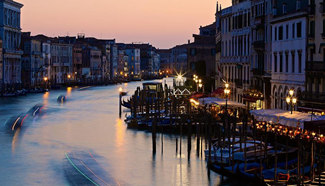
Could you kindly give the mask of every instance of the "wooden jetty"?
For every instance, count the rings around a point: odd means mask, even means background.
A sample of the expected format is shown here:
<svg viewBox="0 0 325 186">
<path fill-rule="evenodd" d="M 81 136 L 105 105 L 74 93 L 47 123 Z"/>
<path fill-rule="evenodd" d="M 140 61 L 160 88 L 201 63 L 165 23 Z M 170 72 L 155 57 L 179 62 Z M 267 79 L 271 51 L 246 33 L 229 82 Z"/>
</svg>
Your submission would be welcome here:
<svg viewBox="0 0 325 186">
<path fill-rule="evenodd" d="M 156 139 L 157 133 L 175 133 L 181 135 L 186 135 L 190 138 L 194 133 L 197 137 L 197 154 L 202 156 L 204 149 L 206 149 L 205 154 L 209 168 L 224 175 L 247 179 L 259 184 L 279 185 L 280 184 L 292 184 L 301 185 L 305 183 L 323 183 L 325 166 L 324 146 L 323 135 L 319 133 L 316 134 L 300 128 L 288 128 L 274 123 L 270 125 L 257 120 L 243 107 L 236 105 L 222 105 L 217 106 L 201 103 L 199 97 L 205 95 L 201 94 L 192 95 L 176 93 L 174 89 L 160 83 L 144 83 L 142 89 L 138 87 L 135 92 L 128 100 L 122 103 L 130 109 L 130 115 L 126 117 L 125 121 L 129 128 L 141 130 L 147 130 L 152 132 L 152 146 L 153 154 L 156 154 Z M 181 137 L 176 142 L 176 153 L 181 153 Z M 186 90 L 186 87 L 178 87 L 178 90 L 182 89 Z M 202 141 L 205 141 L 205 147 L 202 147 Z M 191 144 L 188 144 L 188 148 L 191 148 Z"/>
</svg>

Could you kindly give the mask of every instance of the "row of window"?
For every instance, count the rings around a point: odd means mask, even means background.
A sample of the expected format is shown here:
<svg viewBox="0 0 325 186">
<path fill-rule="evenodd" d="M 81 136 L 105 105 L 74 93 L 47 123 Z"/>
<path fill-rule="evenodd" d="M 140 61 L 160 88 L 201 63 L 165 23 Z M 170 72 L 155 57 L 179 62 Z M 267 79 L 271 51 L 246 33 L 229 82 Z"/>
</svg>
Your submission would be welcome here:
<svg viewBox="0 0 325 186">
<path fill-rule="evenodd" d="M 248 35 L 244 35 L 242 36 L 232 37 L 232 39 L 227 41 L 223 41 L 221 44 L 221 55 L 224 56 L 248 56 L 250 52 L 249 50 L 250 46 L 249 48 L 250 39 Z"/>
<path fill-rule="evenodd" d="M 297 56 L 298 58 L 296 62 L 296 52 L 294 51 L 289 52 L 284 52 L 274 53 L 274 67 L 273 72 L 278 72 L 283 73 L 281 72 L 292 73 L 302 73 L 302 52 L 300 51 L 297 52 L 298 55 Z M 296 63 L 298 63 L 297 65 L 298 68 L 296 69 Z M 290 58 L 289 60 L 289 56 L 290 54 Z"/>
<path fill-rule="evenodd" d="M 226 33 L 234 29 L 240 29 L 251 26 L 250 25 L 250 12 L 248 11 L 245 12 L 237 14 L 235 14 L 231 17 L 229 17 L 222 19 L 221 23 L 222 25 L 221 30 L 222 28 L 222 33 Z"/>
<path fill-rule="evenodd" d="M 298 22 L 296 23 L 292 23 L 290 26 L 289 24 L 283 25 L 276 27 L 274 27 L 274 41 L 280 40 L 279 41 L 283 40 L 287 39 L 286 40 L 290 39 L 301 38 L 302 36 L 302 22 Z"/>
<path fill-rule="evenodd" d="M 249 82 L 249 67 L 247 66 L 235 66 L 233 65 L 231 66 L 226 65 L 222 67 L 223 75 L 228 81 L 230 81 L 234 82 L 237 78 L 244 81 Z"/>
<path fill-rule="evenodd" d="M 19 32 L 15 32 L 7 30 L 5 30 L 4 35 L 4 47 L 6 47 L 8 49 L 18 49 L 20 46 L 20 37 L 21 37 Z"/>
<path fill-rule="evenodd" d="M 5 8 L 4 11 L 4 24 L 7 25 L 18 28 L 20 28 L 20 12 L 18 12 Z"/>
</svg>

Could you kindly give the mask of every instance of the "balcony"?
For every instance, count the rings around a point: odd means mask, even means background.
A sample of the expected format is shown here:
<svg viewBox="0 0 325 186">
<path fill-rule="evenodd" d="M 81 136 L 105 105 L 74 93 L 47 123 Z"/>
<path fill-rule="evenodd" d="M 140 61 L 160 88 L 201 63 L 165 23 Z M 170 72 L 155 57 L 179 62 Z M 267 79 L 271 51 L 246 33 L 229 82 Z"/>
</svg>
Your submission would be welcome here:
<svg viewBox="0 0 325 186">
<path fill-rule="evenodd" d="M 325 62 L 320 62 L 312 61 L 310 62 L 311 61 L 307 62 L 306 67 L 306 71 L 309 72 L 307 71 L 312 72 L 321 72 L 319 71 L 325 72 Z"/>
<path fill-rule="evenodd" d="M 253 46 L 255 50 L 265 50 L 265 41 L 263 40 L 258 40 L 260 41 L 255 41 L 253 42 Z"/>
</svg>

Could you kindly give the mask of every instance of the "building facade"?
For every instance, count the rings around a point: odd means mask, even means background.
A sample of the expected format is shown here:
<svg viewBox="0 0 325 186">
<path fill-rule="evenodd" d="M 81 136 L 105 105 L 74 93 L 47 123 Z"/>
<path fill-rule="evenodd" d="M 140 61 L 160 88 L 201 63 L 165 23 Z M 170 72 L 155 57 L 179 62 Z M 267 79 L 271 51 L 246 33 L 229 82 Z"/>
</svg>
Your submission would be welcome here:
<svg viewBox="0 0 325 186">
<path fill-rule="evenodd" d="M 120 50 L 118 51 L 119 55 L 118 60 L 118 65 L 117 69 L 118 69 L 120 79 L 121 78 L 125 78 L 123 77 L 127 78 L 129 75 L 129 70 L 128 66 L 129 68 L 128 61 L 129 61 L 128 56 L 125 52 L 125 50 Z"/>
<path fill-rule="evenodd" d="M 251 88 L 245 91 L 244 95 L 244 99 L 249 103 L 250 108 L 255 109 L 262 109 L 271 108 L 271 84 L 272 56 L 271 54 L 272 50 L 271 30 L 272 8 L 272 0 L 252 0 L 251 5 L 251 36 L 252 40 L 251 61 Z"/>
<path fill-rule="evenodd" d="M 222 10 L 221 17 L 221 48 L 220 66 L 224 79 L 224 81 L 230 83 L 231 93 L 230 99 L 242 103 L 247 103 L 243 98 L 245 91 L 250 89 L 251 73 L 250 74 L 251 64 L 251 59 L 250 61 L 251 53 L 251 28 L 250 24 L 251 10 L 251 1 L 247 0 L 243 0 L 239 1 L 233 1 L 232 7 Z"/>
<path fill-rule="evenodd" d="M 3 57 L 2 40 L 0 40 L 0 94 L 1 96 L 4 91 L 3 78 Z"/>
<path fill-rule="evenodd" d="M 83 63 L 82 58 L 82 46 L 78 45 L 74 45 L 73 48 L 73 79 L 78 82 L 80 82 L 82 79 L 82 61 Z"/>
<path fill-rule="evenodd" d="M 307 1 L 302 1 L 298 0 L 294 1 L 290 0 L 284 0 L 282 1 L 278 1 L 273 6 L 272 33 L 272 77 L 271 81 L 272 93 L 272 108 L 277 109 L 289 109 L 285 99 L 288 95 L 289 89 L 294 89 L 298 98 L 305 89 L 305 71 L 307 55 L 306 51 L 307 45 L 307 13 L 306 9 L 308 6 Z"/>
<path fill-rule="evenodd" d="M 111 55 L 110 56 L 111 66 L 110 64 L 111 72 L 111 79 L 113 79 L 119 76 L 118 67 L 119 56 L 118 51 L 118 46 L 116 44 L 112 44 L 111 46 L 110 44 L 110 51 Z"/>
<path fill-rule="evenodd" d="M 187 54 L 188 44 L 183 44 L 185 45 L 178 45 L 170 49 L 171 53 L 170 59 L 172 64 L 172 69 L 179 73 L 183 74 L 187 72 Z"/>
<path fill-rule="evenodd" d="M 200 34 L 193 34 L 194 42 L 188 44 L 187 49 L 187 67 L 188 71 L 192 73 L 187 75 L 191 75 L 195 74 L 202 78 L 204 82 L 204 89 L 208 91 L 212 91 L 215 87 L 216 65 L 216 40 L 215 36 L 216 32 L 216 24 L 215 22 L 211 24 L 200 28 Z"/>
<path fill-rule="evenodd" d="M 302 105 L 298 109 L 309 112 L 324 114 L 325 110 L 325 47 L 325 15 L 324 17 L 325 9 L 325 5 L 323 0 L 310 0 L 308 6 L 308 30 L 307 61 L 305 73 L 306 73 L 305 93 L 302 100 L 301 99 Z"/>
<path fill-rule="evenodd" d="M 56 43 L 52 42 L 51 47 L 51 60 L 52 64 L 51 69 L 51 83 L 54 84 L 64 84 L 70 82 L 72 77 L 73 63 L 72 51 L 73 45 L 69 44 L 60 43 Z"/>
<path fill-rule="evenodd" d="M 99 81 L 100 81 L 102 77 L 101 64 L 101 51 L 96 47 L 92 47 L 90 50 L 90 66 L 91 76 L 92 80 Z"/>
<path fill-rule="evenodd" d="M 21 34 L 21 18 L 20 20 L 21 14 L 21 9 L 23 5 L 19 3 L 12 0 L 2 0 L 0 3 L 0 17 L 1 15 L 0 24 L 0 38 L 3 42 L 3 83 L 5 89 L 18 89 L 22 83 L 21 78 L 21 56 L 23 52 L 20 50 Z"/>
<path fill-rule="evenodd" d="M 127 48 L 126 50 L 125 48 L 125 53 L 128 57 L 128 63 L 129 75 L 132 77 L 139 77 L 141 76 L 140 63 L 140 49 L 136 48 Z"/>
<path fill-rule="evenodd" d="M 111 53 L 110 49 L 110 45 L 106 44 L 102 47 L 102 51 L 101 60 L 102 62 L 101 66 L 102 74 L 102 79 L 103 81 L 107 81 L 110 80 L 111 75 L 110 68 L 111 63 L 110 59 L 111 59 L 110 57 Z"/>
<path fill-rule="evenodd" d="M 161 63 L 160 68 L 161 66 L 160 70 L 167 74 L 169 74 L 166 72 L 172 73 L 173 71 L 173 63 L 171 61 L 171 49 L 158 49 L 157 52 L 160 56 Z"/>
<path fill-rule="evenodd" d="M 21 73 L 23 78 L 22 79 L 23 87 L 28 89 L 32 88 L 39 87 L 43 84 L 44 84 L 43 79 L 46 75 L 46 71 L 47 69 L 45 66 L 42 54 L 42 42 L 35 39 L 30 36 L 30 32 L 27 32 L 22 34 L 22 45 L 23 53 L 21 62 L 22 66 L 22 71 Z"/>
<path fill-rule="evenodd" d="M 51 44 L 49 40 L 47 40 L 42 42 L 42 55 L 45 71 L 44 70 L 44 75 L 43 75 L 47 80 L 48 81 L 50 81 L 51 67 Z M 48 82 L 44 82 L 46 83 Z"/>
</svg>

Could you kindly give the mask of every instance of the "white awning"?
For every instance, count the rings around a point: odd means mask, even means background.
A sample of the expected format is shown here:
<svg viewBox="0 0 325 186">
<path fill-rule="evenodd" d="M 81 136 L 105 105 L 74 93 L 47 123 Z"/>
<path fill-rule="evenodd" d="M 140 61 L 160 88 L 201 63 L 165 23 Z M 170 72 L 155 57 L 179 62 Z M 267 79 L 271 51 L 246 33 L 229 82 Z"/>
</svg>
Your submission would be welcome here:
<svg viewBox="0 0 325 186">
<path fill-rule="evenodd" d="M 213 104 L 217 105 L 224 106 L 226 105 L 226 100 L 224 99 L 213 97 L 208 97 L 204 98 L 199 98 L 199 101 L 200 105 L 209 105 Z M 234 107 L 241 107 L 245 108 L 246 106 L 243 104 L 232 101 L 227 100 L 227 106 Z"/>
<path fill-rule="evenodd" d="M 251 110 L 250 113 L 254 116 L 256 120 L 261 121 L 277 123 L 283 125 L 293 127 L 297 127 L 304 128 L 304 122 L 309 121 L 325 120 L 325 116 L 314 116 L 316 115 L 311 116 L 311 114 L 295 111 L 293 111 L 292 115 L 290 111 L 275 109 L 268 109 L 264 110 Z"/>
</svg>

